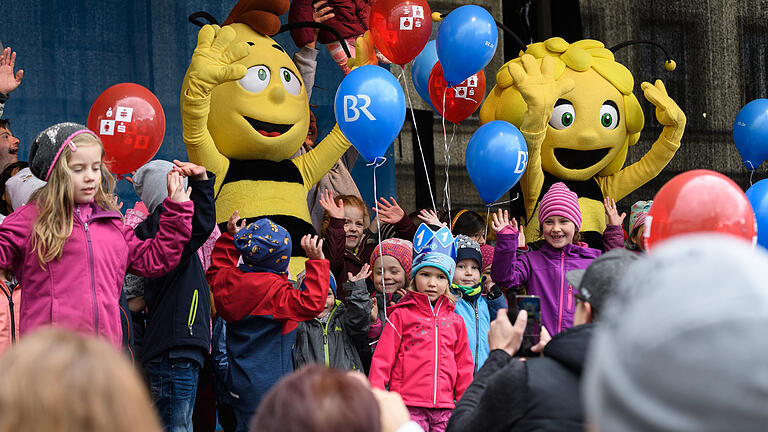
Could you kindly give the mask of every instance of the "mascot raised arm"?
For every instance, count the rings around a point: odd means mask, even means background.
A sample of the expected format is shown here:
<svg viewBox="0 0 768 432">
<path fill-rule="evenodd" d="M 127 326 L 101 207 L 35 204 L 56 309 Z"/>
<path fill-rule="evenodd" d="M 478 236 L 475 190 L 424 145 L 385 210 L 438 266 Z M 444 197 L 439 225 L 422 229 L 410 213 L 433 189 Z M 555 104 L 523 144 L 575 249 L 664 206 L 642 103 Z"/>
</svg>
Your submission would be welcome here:
<svg viewBox="0 0 768 432">
<path fill-rule="evenodd" d="M 502 66 L 497 75 L 497 83 L 481 108 L 480 115 L 481 124 L 494 120 L 505 120 L 520 128 L 528 147 L 528 166 L 520 182 L 524 201 L 526 239 L 533 241 L 539 239 L 538 206 L 541 198 L 554 182 L 563 182 L 578 195 L 583 219 L 581 230 L 582 237 L 593 247 L 601 248 L 602 233 L 605 228 L 603 197 L 610 197 L 618 201 L 659 174 L 672 158 L 680 145 L 686 122 L 685 114 L 668 95 L 662 82 L 658 80 L 653 84 L 644 81 L 641 86 L 645 96 L 656 108 L 656 118 L 663 126 L 662 132 L 647 154 L 634 164 L 624 167 L 629 146 L 636 144 L 644 124 L 642 109 L 633 92 L 634 78 L 626 67 L 615 61 L 613 53 L 597 40 L 583 40 L 571 44 L 557 37 L 528 46 L 524 54 Z M 667 69 L 674 69 L 674 63 L 668 60 Z"/>
<path fill-rule="evenodd" d="M 288 159 L 300 148 L 306 137 L 309 125 L 309 110 L 307 92 L 296 66 L 283 48 L 271 38 L 280 28 L 279 16 L 288 11 L 289 0 L 239 0 L 222 26 L 208 25 L 202 27 L 183 83 L 180 101 L 184 140 L 190 161 L 204 166 L 215 174 L 216 218 L 224 233 L 226 223 L 235 210 L 249 222 L 266 217 L 286 228 L 294 239 L 290 269 L 291 275 L 298 275 L 303 269 L 306 258 L 298 240 L 305 234 L 315 233 L 306 202 L 308 191 L 339 159 L 350 145 L 337 126 L 311 151 L 292 160 Z"/>
</svg>

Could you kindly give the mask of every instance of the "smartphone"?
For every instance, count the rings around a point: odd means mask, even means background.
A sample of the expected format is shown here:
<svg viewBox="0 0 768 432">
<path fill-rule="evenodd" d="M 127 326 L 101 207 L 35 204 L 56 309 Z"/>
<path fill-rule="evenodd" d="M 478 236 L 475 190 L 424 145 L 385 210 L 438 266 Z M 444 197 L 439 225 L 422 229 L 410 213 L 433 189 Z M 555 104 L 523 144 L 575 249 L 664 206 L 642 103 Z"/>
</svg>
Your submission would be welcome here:
<svg viewBox="0 0 768 432">
<path fill-rule="evenodd" d="M 531 348 L 539 343 L 541 331 L 541 310 L 540 297 L 531 295 L 516 295 L 517 310 L 526 310 L 528 316 L 528 320 L 519 352 L 519 356 L 535 356 L 539 354 L 531 351 Z M 513 318 L 510 322 L 514 323 Z"/>
</svg>

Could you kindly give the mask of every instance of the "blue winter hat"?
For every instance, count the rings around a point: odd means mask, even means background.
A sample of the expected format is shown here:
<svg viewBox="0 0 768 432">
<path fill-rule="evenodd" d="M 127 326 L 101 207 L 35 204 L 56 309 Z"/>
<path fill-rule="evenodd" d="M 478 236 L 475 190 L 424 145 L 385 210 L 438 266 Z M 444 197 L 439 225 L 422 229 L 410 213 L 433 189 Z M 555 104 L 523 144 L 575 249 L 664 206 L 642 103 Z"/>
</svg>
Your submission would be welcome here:
<svg viewBox="0 0 768 432">
<path fill-rule="evenodd" d="M 263 218 L 249 224 L 237 232 L 234 237 L 235 246 L 242 255 L 243 263 L 239 268 L 245 272 L 267 272 L 281 274 L 287 272 L 292 248 L 291 236 L 286 229 L 267 218 Z"/>
<path fill-rule="evenodd" d="M 444 272 L 448 277 L 449 281 L 452 281 L 456 265 L 455 259 L 443 253 L 437 252 L 427 252 L 418 255 L 414 258 L 412 271 L 411 274 L 411 278 L 415 277 L 419 269 L 426 267 L 434 267 Z"/>
<path fill-rule="evenodd" d="M 298 289 L 305 292 L 307 288 L 305 282 L 306 271 L 302 271 L 299 275 L 297 279 Z M 334 273 L 330 273 L 330 287 L 333 292 L 335 298 L 337 296 L 337 286 L 335 278 L 333 274 Z"/>
</svg>

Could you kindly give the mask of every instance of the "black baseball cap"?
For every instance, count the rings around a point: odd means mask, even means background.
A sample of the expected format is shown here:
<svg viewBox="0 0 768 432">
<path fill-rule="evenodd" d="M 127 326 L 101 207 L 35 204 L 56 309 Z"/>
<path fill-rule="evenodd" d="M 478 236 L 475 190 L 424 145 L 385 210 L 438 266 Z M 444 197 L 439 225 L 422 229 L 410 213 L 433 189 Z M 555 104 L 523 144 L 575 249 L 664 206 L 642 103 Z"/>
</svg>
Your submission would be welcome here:
<svg viewBox="0 0 768 432">
<path fill-rule="evenodd" d="M 579 292 L 573 295 L 578 300 L 590 303 L 594 311 L 598 312 L 606 300 L 614 290 L 617 284 L 621 279 L 629 266 L 638 259 L 641 255 L 623 248 L 608 251 L 592 261 L 586 269 L 572 270 L 566 273 L 566 280 Z"/>
</svg>

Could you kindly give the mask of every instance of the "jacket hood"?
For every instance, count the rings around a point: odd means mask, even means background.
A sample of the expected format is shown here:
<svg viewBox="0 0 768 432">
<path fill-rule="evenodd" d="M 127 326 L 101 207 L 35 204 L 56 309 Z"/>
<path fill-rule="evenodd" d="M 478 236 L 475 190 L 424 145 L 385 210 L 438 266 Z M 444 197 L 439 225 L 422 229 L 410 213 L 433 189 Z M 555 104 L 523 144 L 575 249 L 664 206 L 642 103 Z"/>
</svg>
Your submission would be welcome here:
<svg viewBox="0 0 768 432">
<path fill-rule="evenodd" d="M 570 328 L 554 336 L 544 349 L 544 355 L 556 361 L 577 375 L 581 375 L 593 330 L 595 325 L 591 323 Z"/>
</svg>

